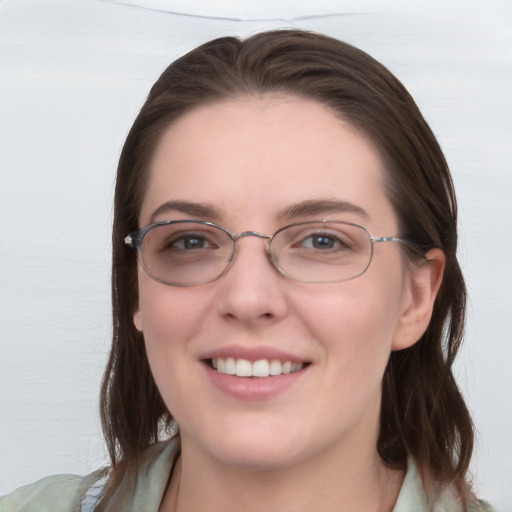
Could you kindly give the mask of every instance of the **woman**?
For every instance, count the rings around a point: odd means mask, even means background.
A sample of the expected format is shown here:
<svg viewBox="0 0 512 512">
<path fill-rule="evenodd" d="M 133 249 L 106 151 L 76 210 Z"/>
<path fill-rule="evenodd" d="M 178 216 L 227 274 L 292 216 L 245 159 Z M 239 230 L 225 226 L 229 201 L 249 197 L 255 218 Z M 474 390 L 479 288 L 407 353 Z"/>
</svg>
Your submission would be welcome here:
<svg viewBox="0 0 512 512">
<path fill-rule="evenodd" d="M 449 171 L 438 144 L 407 91 L 393 75 L 365 53 L 331 38 L 296 30 L 260 33 L 244 41 L 228 37 L 207 43 L 173 63 L 154 85 L 127 138 L 118 167 L 113 238 L 113 344 L 103 383 L 101 406 L 104 431 L 112 462 L 110 470 L 83 477 L 53 477 L 15 492 L 0 503 L 8 510 L 36 510 L 44 504 L 54 510 L 243 511 L 428 511 L 489 510 L 473 496 L 467 474 L 473 443 L 472 421 L 450 370 L 462 339 L 466 292 L 457 259 L 456 202 Z"/>
</svg>

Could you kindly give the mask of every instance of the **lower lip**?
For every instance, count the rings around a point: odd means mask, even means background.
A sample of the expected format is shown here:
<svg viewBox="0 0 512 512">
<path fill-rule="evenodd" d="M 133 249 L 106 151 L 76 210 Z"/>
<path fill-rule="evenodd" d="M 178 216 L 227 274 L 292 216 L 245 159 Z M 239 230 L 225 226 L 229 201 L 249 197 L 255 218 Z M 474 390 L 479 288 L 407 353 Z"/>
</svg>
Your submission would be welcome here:
<svg viewBox="0 0 512 512">
<path fill-rule="evenodd" d="M 275 397 L 297 383 L 306 373 L 309 366 L 293 373 L 261 378 L 255 377 L 239 377 L 221 373 L 205 365 L 209 379 L 214 386 L 221 391 L 226 394 L 239 399 L 256 401 L 259 400 L 266 400 Z"/>
</svg>

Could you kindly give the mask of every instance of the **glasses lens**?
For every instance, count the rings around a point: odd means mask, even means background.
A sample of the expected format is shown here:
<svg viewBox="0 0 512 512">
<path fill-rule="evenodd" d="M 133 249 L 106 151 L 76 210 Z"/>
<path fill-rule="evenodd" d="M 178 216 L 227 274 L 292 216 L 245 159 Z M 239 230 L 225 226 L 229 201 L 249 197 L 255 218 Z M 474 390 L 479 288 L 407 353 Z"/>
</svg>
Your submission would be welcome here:
<svg viewBox="0 0 512 512">
<path fill-rule="evenodd" d="M 157 225 L 145 234 L 143 239 L 142 248 L 142 263 L 150 275 L 161 282 L 177 286 L 189 286 L 208 282 L 214 280 L 225 270 L 232 255 L 233 245 L 232 241 L 228 234 L 220 228 L 203 223 L 195 222 L 179 221 L 174 223 Z"/>
<path fill-rule="evenodd" d="M 314 222 L 290 226 L 278 232 L 271 242 L 271 253 L 273 260 L 280 271 L 287 276 L 295 280 L 306 282 L 337 282 L 351 279 L 363 273 L 367 268 L 370 262 L 372 253 L 372 246 L 370 237 L 367 231 L 359 226 L 342 222 Z"/>
</svg>

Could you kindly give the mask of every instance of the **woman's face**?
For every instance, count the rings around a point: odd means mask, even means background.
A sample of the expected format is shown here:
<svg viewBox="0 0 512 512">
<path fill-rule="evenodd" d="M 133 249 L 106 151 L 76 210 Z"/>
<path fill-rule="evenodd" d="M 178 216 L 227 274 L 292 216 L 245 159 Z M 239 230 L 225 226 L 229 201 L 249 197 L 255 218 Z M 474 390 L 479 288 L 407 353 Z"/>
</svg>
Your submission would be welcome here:
<svg viewBox="0 0 512 512">
<path fill-rule="evenodd" d="M 143 332 L 153 376 L 167 406 L 180 425 L 184 450 L 215 462 L 250 468 L 285 467 L 321 456 L 335 457 L 340 453 L 357 456 L 364 447 L 374 451 L 378 430 L 382 377 L 391 349 L 404 347 L 403 318 L 411 302 L 408 277 L 396 243 L 376 244 L 372 263 L 365 274 L 347 282 L 324 284 L 306 284 L 286 279 L 274 269 L 267 258 L 265 239 L 250 237 L 239 239 L 236 259 L 227 273 L 212 283 L 183 288 L 168 286 L 153 280 L 138 266 L 139 304 L 133 318 L 137 328 Z M 154 155 L 140 217 L 140 225 L 167 220 L 197 219 L 217 222 L 233 233 L 252 230 L 269 235 L 288 223 L 327 218 L 362 224 L 375 236 L 397 236 L 397 220 L 384 191 L 384 168 L 379 154 L 368 140 L 317 102 L 290 97 L 236 99 L 198 108 L 183 117 L 166 131 Z M 217 372 L 210 363 L 213 358 L 232 359 L 243 367 L 255 361 L 280 361 L 276 371 L 285 371 L 289 362 L 302 369 L 289 374 L 264 377 L 241 377 Z"/>
</svg>

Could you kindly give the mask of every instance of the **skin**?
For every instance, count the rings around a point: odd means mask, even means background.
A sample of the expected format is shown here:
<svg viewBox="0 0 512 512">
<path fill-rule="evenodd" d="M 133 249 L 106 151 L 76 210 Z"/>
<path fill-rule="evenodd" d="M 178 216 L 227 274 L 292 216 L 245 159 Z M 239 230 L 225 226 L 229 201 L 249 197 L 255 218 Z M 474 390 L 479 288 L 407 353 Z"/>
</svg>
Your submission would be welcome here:
<svg viewBox="0 0 512 512">
<path fill-rule="evenodd" d="M 376 451 L 379 422 L 382 377 L 390 352 L 415 344 L 427 326 L 442 274 L 444 259 L 441 251 L 431 251 L 428 263 L 417 267 L 404 264 L 399 243 L 377 243 L 371 267 L 361 277 L 341 283 L 308 284 L 291 281 L 277 273 L 267 259 L 264 240 L 251 237 L 239 240 L 237 258 L 228 272 L 213 283 L 184 288 L 167 286 L 153 280 L 139 267 L 139 305 L 134 314 L 134 324 L 144 335 L 151 368 L 164 401 L 180 425 L 182 440 L 178 510 L 355 511 L 392 510 L 404 475 L 384 467 Z M 140 226 L 156 221 L 192 218 L 215 221 L 235 233 L 250 230 L 270 234 L 290 222 L 326 218 L 361 223 L 375 236 L 399 236 L 397 219 L 383 188 L 384 164 L 376 149 L 365 137 L 317 102 L 290 97 L 240 98 L 198 108 L 184 116 L 166 131 L 154 155 L 140 217 Z M 310 363 L 292 385 L 267 400 L 246 400 L 228 395 L 211 384 L 203 359 L 207 353 L 228 347 L 246 350 L 276 348 Z M 343 200 L 362 208 L 367 213 L 323 211 L 282 219 L 283 208 L 304 200 Z M 182 200 L 214 206 L 218 215 L 211 218 L 169 209 L 153 214 L 169 200 Z M 161 511 L 173 511 L 178 490 L 177 477 L 172 480 L 162 503 Z"/>
</svg>

